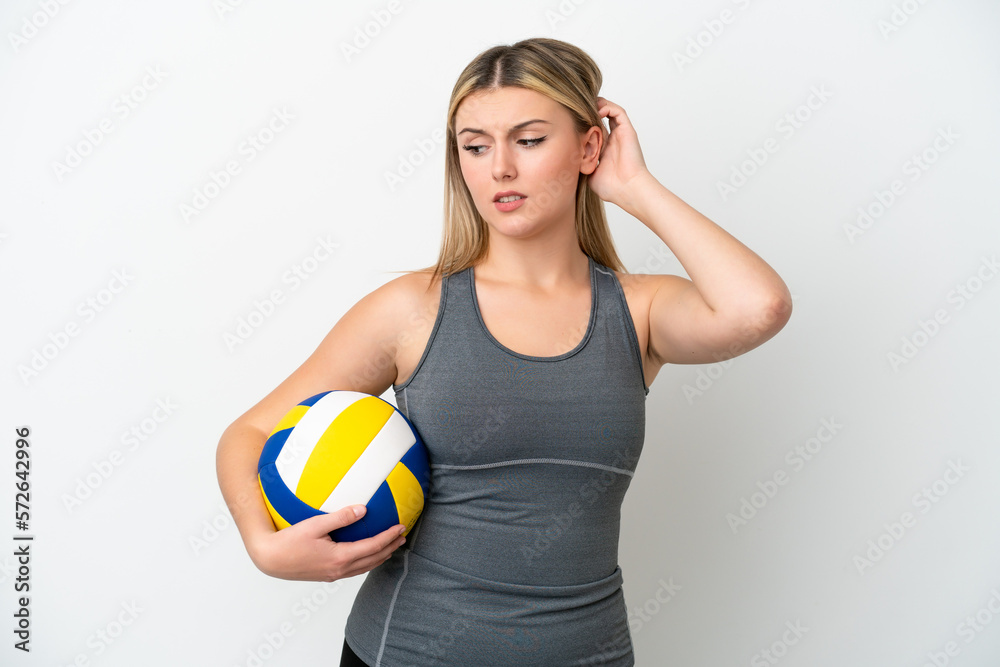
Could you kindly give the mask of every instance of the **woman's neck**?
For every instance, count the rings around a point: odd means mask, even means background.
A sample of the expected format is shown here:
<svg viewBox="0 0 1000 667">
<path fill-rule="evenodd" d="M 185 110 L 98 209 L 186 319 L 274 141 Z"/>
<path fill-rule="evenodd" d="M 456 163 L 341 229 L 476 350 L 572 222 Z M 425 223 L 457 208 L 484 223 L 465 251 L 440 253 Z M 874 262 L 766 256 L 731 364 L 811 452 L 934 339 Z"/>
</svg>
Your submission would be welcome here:
<svg viewBox="0 0 1000 667">
<path fill-rule="evenodd" d="M 488 255 L 475 266 L 476 277 L 486 281 L 503 283 L 513 287 L 544 291 L 557 290 L 589 285 L 589 259 L 574 240 L 573 245 L 555 249 L 516 247 L 506 247 L 496 248 L 492 240 Z"/>
</svg>

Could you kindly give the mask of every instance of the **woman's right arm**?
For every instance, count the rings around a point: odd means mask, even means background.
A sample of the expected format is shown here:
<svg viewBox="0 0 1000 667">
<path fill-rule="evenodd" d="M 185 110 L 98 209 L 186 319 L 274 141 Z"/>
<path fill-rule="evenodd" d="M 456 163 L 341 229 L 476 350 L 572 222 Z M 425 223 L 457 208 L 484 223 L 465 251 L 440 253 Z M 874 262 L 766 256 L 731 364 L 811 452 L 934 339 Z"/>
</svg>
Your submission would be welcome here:
<svg viewBox="0 0 1000 667">
<path fill-rule="evenodd" d="M 352 390 L 379 396 L 395 382 L 397 345 L 406 333 L 402 329 L 406 317 L 414 308 L 411 276 L 403 276 L 387 283 L 363 298 L 340 319 L 309 358 L 275 389 L 231 424 L 221 436 L 217 451 L 217 471 L 220 488 L 252 561 L 263 573 L 283 579 L 331 581 L 367 572 L 383 562 L 406 540 L 400 536 L 402 525 L 395 526 L 375 536 L 352 543 L 334 543 L 327 533 L 358 519 L 350 507 L 305 520 L 282 530 L 276 530 L 264 503 L 257 477 L 257 464 L 267 436 L 285 413 L 305 398 L 331 389 Z"/>
</svg>

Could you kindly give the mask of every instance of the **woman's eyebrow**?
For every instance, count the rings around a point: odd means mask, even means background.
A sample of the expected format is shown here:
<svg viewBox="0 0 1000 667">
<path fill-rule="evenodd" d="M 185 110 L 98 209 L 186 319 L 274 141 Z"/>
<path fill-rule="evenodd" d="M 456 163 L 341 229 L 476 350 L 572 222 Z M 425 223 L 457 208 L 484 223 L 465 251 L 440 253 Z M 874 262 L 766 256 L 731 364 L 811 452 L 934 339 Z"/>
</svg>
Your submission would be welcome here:
<svg viewBox="0 0 1000 667">
<path fill-rule="evenodd" d="M 543 123 L 550 124 L 549 121 L 538 119 L 532 119 L 518 124 L 512 127 L 508 130 L 508 134 L 523 128 L 534 123 Z M 484 130 L 476 128 L 464 128 L 457 134 L 460 135 L 467 132 L 477 134 L 487 134 Z"/>
</svg>

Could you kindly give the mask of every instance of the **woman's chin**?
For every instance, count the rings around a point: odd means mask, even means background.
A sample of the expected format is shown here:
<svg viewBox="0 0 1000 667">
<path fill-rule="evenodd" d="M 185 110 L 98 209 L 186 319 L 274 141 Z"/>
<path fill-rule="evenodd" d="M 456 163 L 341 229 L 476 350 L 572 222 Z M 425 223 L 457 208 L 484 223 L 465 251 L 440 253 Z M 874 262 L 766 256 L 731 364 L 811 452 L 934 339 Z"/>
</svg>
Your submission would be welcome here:
<svg viewBox="0 0 1000 667">
<path fill-rule="evenodd" d="M 487 223 L 490 228 L 491 234 L 497 234 L 513 238 L 524 238 L 529 237 L 539 232 L 543 226 L 535 221 L 519 217 L 509 216 L 499 220 L 491 220 L 487 218 Z"/>
</svg>

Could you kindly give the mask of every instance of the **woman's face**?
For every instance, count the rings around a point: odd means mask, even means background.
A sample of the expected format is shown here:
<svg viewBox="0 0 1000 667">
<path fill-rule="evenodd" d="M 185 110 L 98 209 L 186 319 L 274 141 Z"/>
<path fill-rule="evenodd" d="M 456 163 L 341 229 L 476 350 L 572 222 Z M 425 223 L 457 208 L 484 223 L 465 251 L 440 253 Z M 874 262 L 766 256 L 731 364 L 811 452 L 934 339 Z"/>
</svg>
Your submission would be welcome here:
<svg viewBox="0 0 1000 667">
<path fill-rule="evenodd" d="M 535 91 L 517 87 L 506 87 L 492 92 L 478 92 L 465 98 L 456 111 L 455 126 L 462 173 L 478 211 L 494 231 L 508 235 L 524 237 L 551 225 L 574 224 L 576 187 L 580 173 L 590 174 L 597 166 L 601 137 L 600 128 L 594 127 L 582 136 L 577 133 L 570 112 L 556 101 Z M 515 192 L 524 199 L 507 203 L 497 201 L 506 192 Z"/>
</svg>

